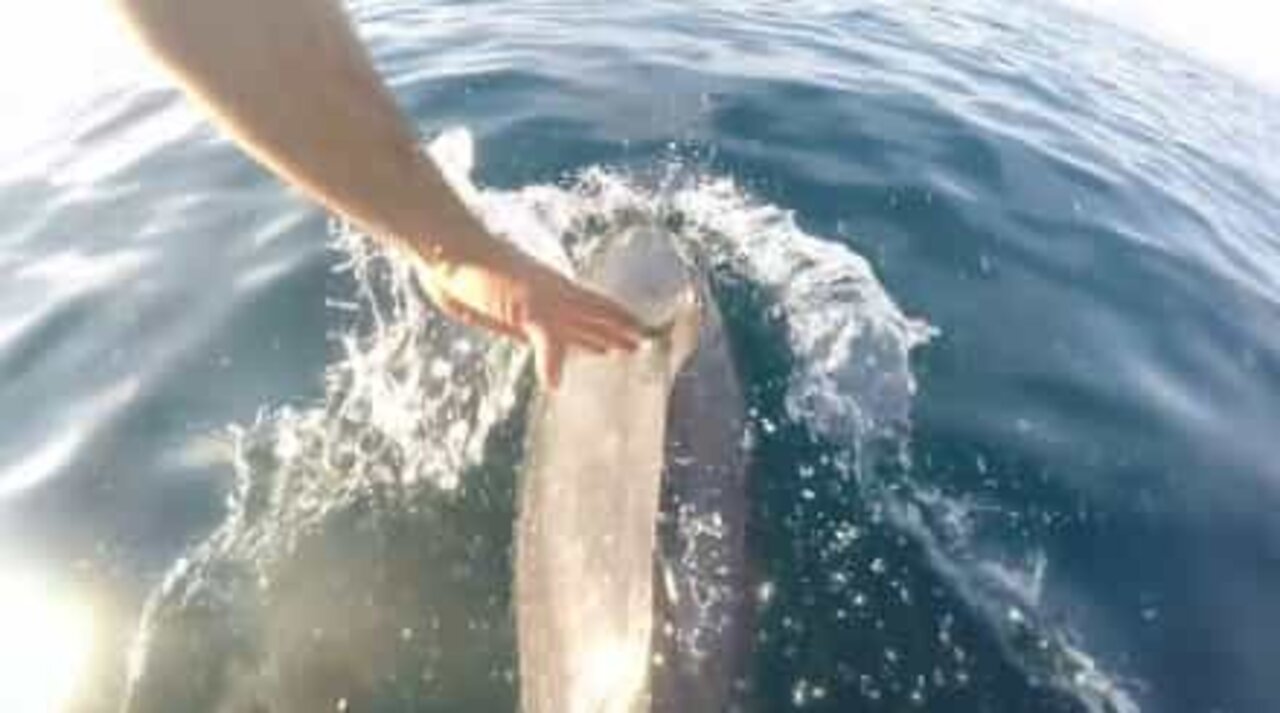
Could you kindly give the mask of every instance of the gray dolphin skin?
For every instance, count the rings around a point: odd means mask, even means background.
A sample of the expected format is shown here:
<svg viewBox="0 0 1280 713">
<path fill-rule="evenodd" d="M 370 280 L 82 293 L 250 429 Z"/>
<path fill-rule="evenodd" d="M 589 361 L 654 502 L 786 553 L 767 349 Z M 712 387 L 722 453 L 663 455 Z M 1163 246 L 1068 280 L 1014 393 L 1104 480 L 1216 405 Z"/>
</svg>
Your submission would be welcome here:
<svg viewBox="0 0 1280 713">
<path fill-rule="evenodd" d="M 677 254 L 671 236 L 656 226 L 629 229 L 604 246 L 586 280 L 634 310 L 647 324 L 666 325 L 662 336 L 626 356 L 571 355 L 558 390 L 539 395 L 531 416 L 516 531 L 515 599 L 522 710 L 526 713 L 630 713 L 640 711 L 728 711 L 740 692 L 749 641 L 745 564 L 746 472 L 743 400 L 718 313 L 705 286 Z"/>
</svg>

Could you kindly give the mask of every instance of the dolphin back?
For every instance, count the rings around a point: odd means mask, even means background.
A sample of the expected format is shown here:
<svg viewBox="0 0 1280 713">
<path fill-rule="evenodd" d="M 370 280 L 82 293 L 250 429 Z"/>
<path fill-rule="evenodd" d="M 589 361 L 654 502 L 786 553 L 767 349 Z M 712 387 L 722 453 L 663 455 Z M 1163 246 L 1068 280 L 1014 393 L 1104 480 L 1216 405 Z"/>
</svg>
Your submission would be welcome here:
<svg viewBox="0 0 1280 713">
<path fill-rule="evenodd" d="M 527 713 L 618 713 L 648 710 L 649 673 L 655 617 L 654 566 L 669 395 L 675 375 L 695 345 L 697 307 L 689 275 L 666 234 L 651 228 L 637 228 L 621 235 L 607 245 L 586 277 L 595 287 L 624 303 L 651 325 L 675 325 L 631 354 L 603 357 L 580 353 L 570 354 L 557 390 L 540 395 L 533 407 L 521 489 L 516 548 L 516 606 L 522 709 Z"/>
</svg>

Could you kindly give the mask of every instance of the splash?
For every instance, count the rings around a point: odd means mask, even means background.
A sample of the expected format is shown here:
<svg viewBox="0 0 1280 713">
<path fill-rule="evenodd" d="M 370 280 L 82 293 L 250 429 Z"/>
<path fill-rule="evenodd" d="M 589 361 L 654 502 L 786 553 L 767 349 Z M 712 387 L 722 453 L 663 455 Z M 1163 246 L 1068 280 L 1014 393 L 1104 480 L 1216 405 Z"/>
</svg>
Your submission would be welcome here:
<svg viewBox="0 0 1280 713">
<path fill-rule="evenodd" d="M 914 483 L 885 508 L 889 518 L 897 528 L 922 544 L 932 568 L 946 577 L 959 597 L 970 607 L 983 616 L 996 635 L 1005 656 L 1019 666 L 1029 678 L 1066 693 L 1091 713 L 1139 713 L 1141 707 L 1116 677 L 1104 670 L 1069 628 L 1053 621 L 1042 600 L 1049 561 L 1042 551 L 1033 549 L 1024 557 L 1012 561 L 986 553 L 976 544 L 973 521 L 983 516 L 982 509 L 976 502 L 944 494 L 934 488 Z"/>
<path fill-rule="evenodd" d="M 410 650 L 419 669 L 401 692 L 406 701 L 445 696 L 448 660 L 468 659 L 460 653 L 479 633 L 506 626 L 504 601 L 487 601 L 487 615 L 477 615 L 460 582 L 478 577 L 475 536 L 447 534 L 451 499 L 466 499 L 467 475 L 502 459 L 490 446 L 499 425 L 519 416 L 527 359 L 521 348 L 445 321 L 428 302 L 411 260 L 347 226 L 334 225 L 334 241 L 356 299 L 330 302 L 342 325 L 335 335 L 340 355 L 327 370 L 324 401 L 308 407 L 267 410 L 251 425 L 234 431 L 236 482 L 227 519 L 214 535 L 174 568 L 149 603 L 134 656 L 129 710 L 170 710 L 184 700 L 195 710 L 237 696 L 276 702 L 294 694 L 289 691 L 322 691 L 318 706 L 358 700 L 368 670 L 357 677 L 332 675 L 333 656 L 345 666 L 395 669 Z M 790 212 L 752 198 L 730 179 L 706 176 L 678 165 L 655 183 L 596 167 L 583 171 L 570 186 L 536 185 L 513 191 L 476 190 L 469 182 L 471 139 L 464 132 L 446 133 L 430 150 L 455 188 L 495 231 L 568 273 L 607 237 L 632 225 L 663 223 L 677 236 L 681 249 L 719 285 L 747 285 L 765 306 L 762 313 L 727 315 L 731 332 L 745 321 L 768 322 L 786 354 L 783 413 L 754 413 L 752 429 L 758 438 L 794 425 L 832 447 L 822 459 L 839 481 L 827 489 L 834 515 L 803 524 L 821 539 L 824 562 L 858 550 L 865 529 L 886 529 L 890 539 L 908 538 L 925 550 L 932 568 L 1002 642 L 1004 655 L 1093 710 L 1129 713 L 1138 707 L 1039 606 L 1046 561 L 1023 571 L 981 557 L 962 522 L 973 514 L 963 503 L 933 493 L 909 465 L 911 404 L 917 388 L 912 353 L 938 334 L 928 323 L 903 314 L 865 260 L 844 245 L 802 231 Z M 327 680 L 298 683 L 296 659 L 317 655 L 313 627 L 343 653 L 330 655 Z M 885 670 L 851 677 L 866 702 L 876 702 L 904 676 L 896 659 Z M 859 609 L 867 598 L 844 570 L 832 575 L 840 611 Z M 790 692 L 804 701 L 826 700 L 836 690 L 819 679 L 800 678 Z M 797 464 L 798 502 L 819 504 L 814 465 Z M 499 656 L 485 681 L 510 687 L 512 667 Z M 868 453 L 887 452 L 897 461 L 897 477 L 879 478 L 880 465 Z M 184 680 L 186 670 L 211 672 L 177 696 L 169 680 Z M 490 548 L 496 577 L 510 574 L 498 540 Z M 906 700 L 923 701 L 925 683 L 909 683 Z M 949 614 L 940 615 L 939 636 L 950 636 Z M 963 682 L 965 656 L 947 677 Z M 884 574 L 884 561 L 871 561 L 871 580 Z M 780 596 L 768 581 L 759 588 L 769 592 L 767 606 Z M 403 640 L 408 649 L 386 649 L 385 639 Z M 894 590 L 906 602 L 914 595 L 903 585 Z M 399 633 L 434 631 L 432 640 Z M 417 576 L 395 577 L 387 570 L 408 570 Z M 453 623 L 463 628 L 453 636 L 442 633 Z"/>
</svg>

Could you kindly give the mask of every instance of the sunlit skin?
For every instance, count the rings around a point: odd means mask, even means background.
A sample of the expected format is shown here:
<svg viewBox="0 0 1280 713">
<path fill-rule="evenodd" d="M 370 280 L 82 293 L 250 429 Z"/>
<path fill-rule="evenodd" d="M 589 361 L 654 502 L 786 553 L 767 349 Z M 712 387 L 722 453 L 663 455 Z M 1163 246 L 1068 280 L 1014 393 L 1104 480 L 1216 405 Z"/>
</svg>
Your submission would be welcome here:
<svg viewBox="0 0 1280 713">
<path fill-rule="evenodd" d="M 451 317 L 531 344 L 543 383 L 556 385 L 567 349 L 576 347 L 593 352 L 634 349 L 646 331 L 624 308 L 566 278 L 489 233 L 450 190 L 434 165 L 420 154 L 417 136 L 396 106 L 338 4 L 332 0 L 114 0 L 137 35 L 224 130 L 259 161 L 321 203 L 371 232 L 406 246 L 427 264 L 425 286 L 438 306 Z"/>
</svg>

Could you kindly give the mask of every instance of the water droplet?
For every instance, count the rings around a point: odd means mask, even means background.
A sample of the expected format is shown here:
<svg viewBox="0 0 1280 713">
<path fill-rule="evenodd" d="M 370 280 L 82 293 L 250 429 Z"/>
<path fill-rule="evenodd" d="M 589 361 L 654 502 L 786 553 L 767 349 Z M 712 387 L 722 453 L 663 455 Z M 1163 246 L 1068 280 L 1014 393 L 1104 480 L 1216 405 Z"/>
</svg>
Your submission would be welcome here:
<svg viewBox="0 0 1280 713">
<path fill-rule="evenodd" d="M 763 582 L 758 587 L 756 593 L 757 599 L 760 604 L 765 605 L 769 604 L 773 600 L 775 593 L 775 585 L 771 582 Z"/>
</svg>

